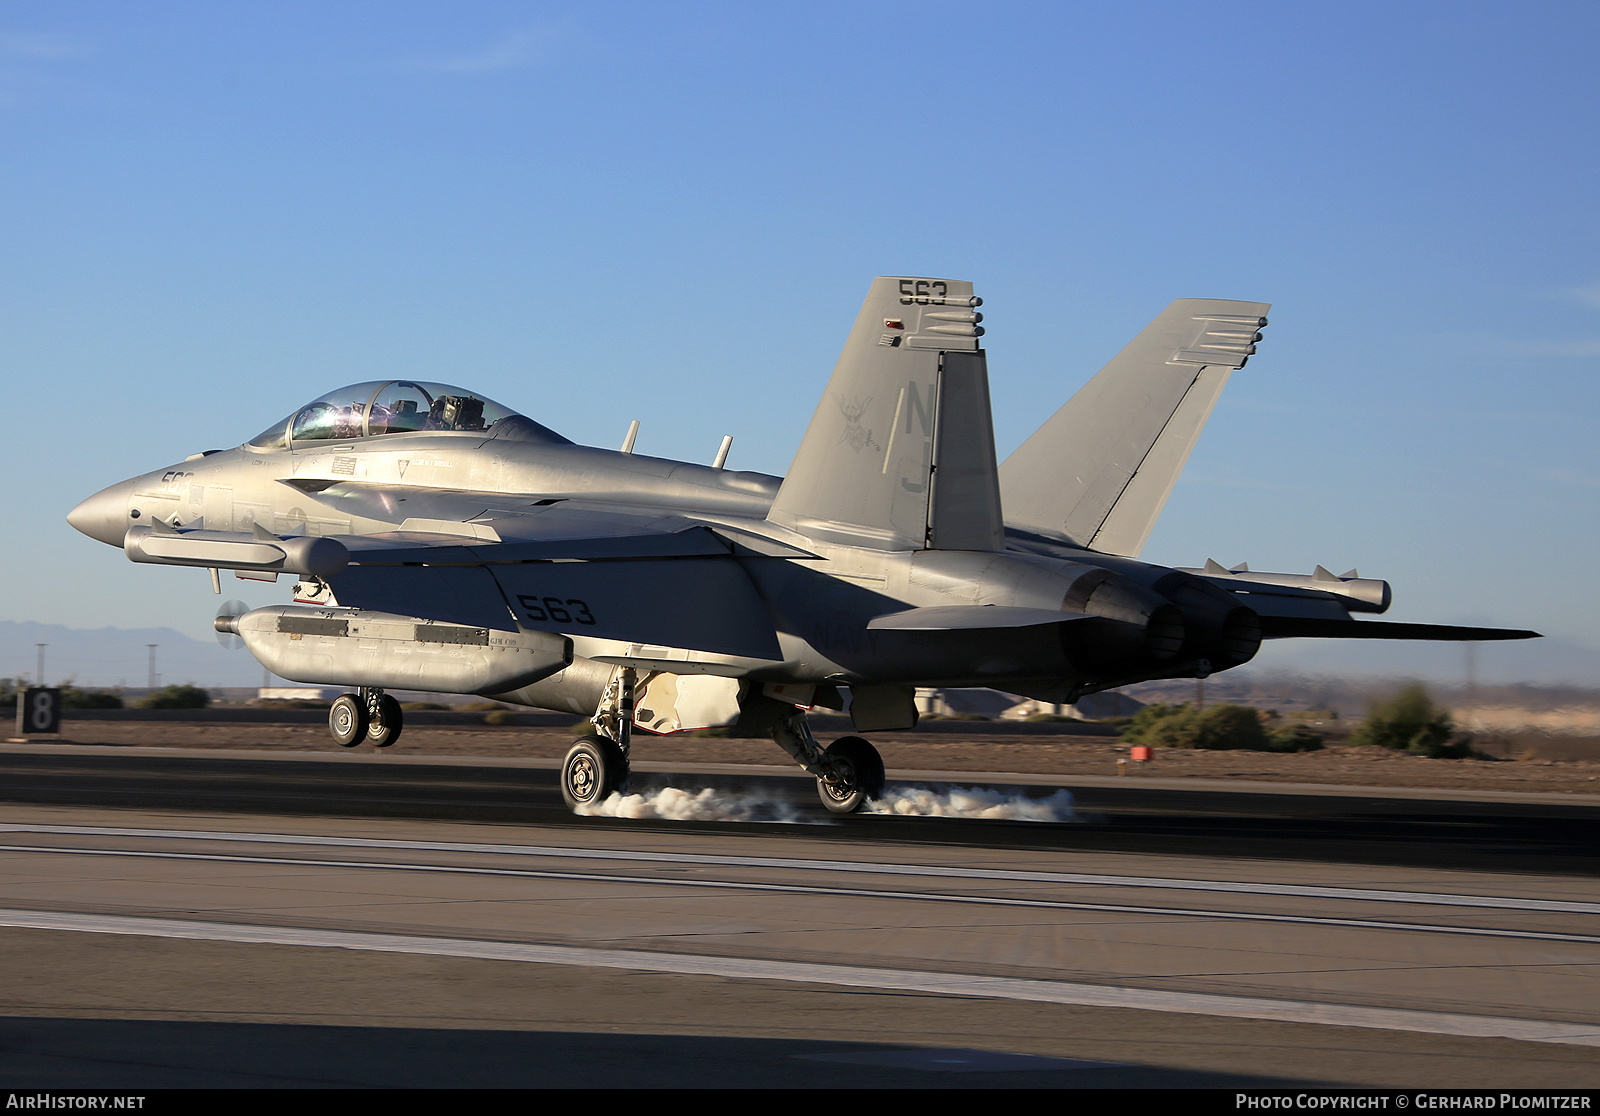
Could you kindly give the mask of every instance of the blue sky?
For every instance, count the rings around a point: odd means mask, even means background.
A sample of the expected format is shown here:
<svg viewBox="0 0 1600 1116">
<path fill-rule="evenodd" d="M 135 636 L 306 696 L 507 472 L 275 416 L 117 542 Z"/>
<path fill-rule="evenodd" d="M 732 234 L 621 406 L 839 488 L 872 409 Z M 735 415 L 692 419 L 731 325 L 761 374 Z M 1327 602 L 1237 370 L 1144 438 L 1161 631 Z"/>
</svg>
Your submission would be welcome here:
<svg viewBox="0 0 1600 1116">
<path fill-rule="evenodd" d="M 113 4 L 13 1 L 0 8 L 0 372 L 12 409 L 0 455 L 8 478 L 0 619 L 206 632 L 215 603 L 203 572 L 140 568 L 66 527 L 65 511 L 96 488 L 205 448 L 235 445 L 306 400 L 347 382 L 410 375 L 467 384 L 581 441 L 613 446 L 637 416 L 640 452 L 709 461 L 723 433 L 736 435 L 731 466 L 784 473 L 872 275 L 910 272 L 972 279 L 984 299 L 998 442 L 1005 455 L 1175 296 L 1243 298 L 1275 303 L 1260 355 L 1233 380 L 1143 556 L 1172 564 L 1246 560 L 1259 570 L 1359 569 L 1395 583 L 1393 619 L 1534 627 L 1551 635 L 1542 652 L 1494 647 L 1479 672 L 1509 679 L 1560 674 L 1600 685 L 1600 592 L 1596 591 L 1600 458 L 1591 429 L 1600 405 L 1600 7 L 1580 4 L 804 4 Z M 1418 648 L 1388 670 L 1454 669 L 1460 650 Z M 1262 656 L 1269 665 L 1329 660 L 1299 640 Z"/>
</svg>

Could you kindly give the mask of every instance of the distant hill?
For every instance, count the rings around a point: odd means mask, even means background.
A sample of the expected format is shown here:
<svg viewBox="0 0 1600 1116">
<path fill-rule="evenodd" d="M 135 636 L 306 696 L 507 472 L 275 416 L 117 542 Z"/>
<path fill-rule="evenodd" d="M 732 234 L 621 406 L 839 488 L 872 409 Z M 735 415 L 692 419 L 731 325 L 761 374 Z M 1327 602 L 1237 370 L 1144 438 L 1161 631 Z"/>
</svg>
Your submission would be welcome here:
<svg viewBox="0 0 1600 1116">
<path fill-rule="evenodd" d="M 61 625 L 0 620 L 0 677 L 34 677 L 37 644 L 45 643 L 45 679 L 47 683 L 71 682 L 85 687 L 146 687 L 148 671 L 148 644 L 156 644 L 156 668 L 160 684 L 189 683 L 205 686 L 262 686 L 263 669 L 245 650 L 227 651 L 215 642 L 197 641 L 170 628 L 130 629 L 113 628 L 75 629 Z"/>
</svg>

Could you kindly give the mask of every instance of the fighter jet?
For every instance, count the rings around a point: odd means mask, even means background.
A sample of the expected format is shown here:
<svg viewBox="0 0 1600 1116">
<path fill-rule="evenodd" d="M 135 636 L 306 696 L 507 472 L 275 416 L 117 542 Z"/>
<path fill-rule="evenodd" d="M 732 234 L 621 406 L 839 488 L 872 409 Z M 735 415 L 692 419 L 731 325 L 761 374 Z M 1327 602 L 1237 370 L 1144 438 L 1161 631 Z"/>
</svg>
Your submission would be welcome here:
<svg viewBox="0 0 1600 1116">
<path fill-rule="evenodd" d="M 634 736 L 734 724 L 769 735 L 813 777 L 827 810 L 850 813 L 882 793 L 886 771 L 877 749 L 857 734 L 821 746 L 807 725 L 809 709 L 847 709 L 858 734 L 914 727 L 916 687 L 989 687 L 1055 703 L 1153 678 L 1203 677 L 1250 662 L 1264 639 L 1302 637 L 1474 640 L 1529 638 L 1536 632 L 1355 620 L 1353 613 L 1384 613 L 1392 597 L 1387 582 L 1317 568 L 1309 575 L 1152 565 L 1137 558 L 1226 382 L 1256 351 L 1269 306 L 1245 301 L 1178 299 L 1004 461 L 997 465 L 979 300 L 970 282 L 912 277 L 875 279 L 786 477 L 725 469 L 728 438 L 710 466 L 634 454 L 635 423 L 619 451 L 584 446 L 472 390 L 406 379 L 356 384 L 318 397 L 234 450 L 211 450 L 108 487 L 75 507 L 68 522 L 137 562 L 205 568 L 268 581 L 294 574 L 293 603 L 220 613 L 215 623 L 279 677 L 352 689 L 333 704 L 329 728 L 340 745 L 393 745 L 404 721 L 390 688 L 466 693 L 589 717 L 593 728 L 565 757 L 560 783 L 568 805 L 581 810 L 626 787 Z"/>
</svg>

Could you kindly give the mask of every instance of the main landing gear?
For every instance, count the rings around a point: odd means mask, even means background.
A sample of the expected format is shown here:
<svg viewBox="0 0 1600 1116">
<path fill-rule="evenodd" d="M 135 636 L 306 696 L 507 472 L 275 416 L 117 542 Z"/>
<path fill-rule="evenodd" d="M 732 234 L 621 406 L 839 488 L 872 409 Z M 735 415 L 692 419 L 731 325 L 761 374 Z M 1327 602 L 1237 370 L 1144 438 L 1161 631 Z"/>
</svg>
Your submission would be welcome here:
<svg viewBox="0 0 1600 1116">
<path fill-rule="evenodd" d="M 843 736 L 824 749 L 811 734 L 804 709 L 762 698 L 766 705 L 757 722 L 770 724 L 773 738 L 803 769 L 817 778 L 818 796 L 826 809 L 837 814 L 853 813 L 882 795 L 886 782 L 883 760 L 876 748 L 860 736 Z M 637 676 L 635 668 L 622 668 L 611 681 L 590 721 L 596 731 L 577 740 L 565 757 L 560 774 L 561 793 L 569 808 L 578 813 L 607 799 L 612 793 L 626 793 L 630 774 L 630 754 Z"/>
<path fill-rule="evenodd" d="M 568 807 L 575 811 L 602 801 L 625 788 L 629 773 L 627 757 L 615 742 L 595 733 L 579 739 L 565 757 L 561 773 L 561 790 Z"/>
<path fill-rule="evenodd" d="M 625 666 L 611 681 L 591 722 L 596 731 L 579 739 L 564 758 L 560 778 L 561 792 L 568 807 L 576 812 L 603 801 L 612 794 L 625 791 L 630 777 L 629 758 L 634 717 L 636 670 Z"/>
<path fill-rule="evenodd" d="M 365 740 L 380 748 L 389 747 L 397 741 L 403 728 L 403 712 L 395 699 L 378 688 L 363 687 L 357 694 L 344 694 L 335 700 L 330 710 L 329 721 L 330 732 L 336 742 L 347 748 L 355 747 Z"/>
<path fill-rule="evenodd" d="M 885 768 L 880 754 L 875 747 L 863 738 L 855 736 L 842 737 L 823 749 L 811 734 L 804 710 L 797 709 L 773 725 L 772 736 L 807 772 L 816 776 L 819 798 L 826 809 L 833 813 L 844 814 L 856 812 L 868 802 L 882 796 L 886 781 Z"/>
</svg>

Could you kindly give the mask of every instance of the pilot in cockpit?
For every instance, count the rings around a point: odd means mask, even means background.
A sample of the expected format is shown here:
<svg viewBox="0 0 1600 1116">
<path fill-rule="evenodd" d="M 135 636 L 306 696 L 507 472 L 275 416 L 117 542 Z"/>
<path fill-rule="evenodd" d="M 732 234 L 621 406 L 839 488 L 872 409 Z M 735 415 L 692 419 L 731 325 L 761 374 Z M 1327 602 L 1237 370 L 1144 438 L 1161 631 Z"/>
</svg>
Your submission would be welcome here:
<svg viewBox="0 0 1600 1116">
<path fill-rule="evenodd" d="M 299 409 L 287 420 L 275 424 L 247 443 L 256 450 L 282 449 L 304 442 L 309 449 L 319 442 L 352 440 L 365 437 L 426 432 L 459 432 L 507 439 L 568 443 L 561 435 L 486 398 L 446 384 L 394 380 L 366 382 L 335 390 Z"/>
<path fill-rule="evenodd" d="M 418 410 L 418 401 L 414 399 L 398 398 L 391 400 L 388 404 L 374 403 L 368 421 L 368 430 L 373 436 L 391 433 L 414 432 L 424 428 Z"/>
<path fill-rule="evenodd" d="M 482 400 L 471 396 L 441 394 L 433 399 L 428 420 L 425 429 L 432 430 L 478 431 L 484 429 L 483 415 L 485 406 Z"/>
</svg>

